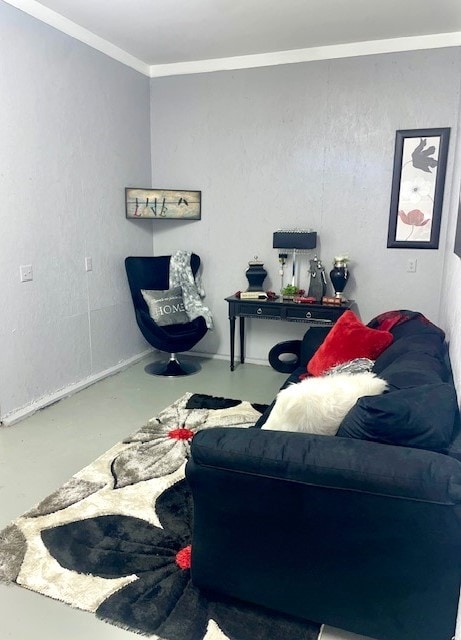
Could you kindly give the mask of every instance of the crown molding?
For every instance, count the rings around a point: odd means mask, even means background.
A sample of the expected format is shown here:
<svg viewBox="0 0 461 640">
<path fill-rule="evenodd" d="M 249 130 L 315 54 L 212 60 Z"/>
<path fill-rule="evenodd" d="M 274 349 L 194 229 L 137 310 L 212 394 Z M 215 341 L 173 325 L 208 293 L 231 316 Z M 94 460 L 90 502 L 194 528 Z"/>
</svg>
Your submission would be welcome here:
<svg viewBox="0 0 461 640">
<path fill-rule="evenodd" d="M 150 75 L 150 65 L 142 61 L 97 35 L 39 3 L 34 0 L 3 0 L 8 4 L 70 36 L 95 49 L 149 77 Z"/>
<path fill-rule="evenodd" d="M 8 4 L 72 37 L 151 78 L 179 75 L 204 73 L 280 65 L 314 61 L 417 50 L 461 46 L 461 32 L 457 32 L 396 38 L 308 48 L 259 54 L 164 64 L 151 65 L 137 58 L 54 11 L 34 0 L 3 0 Z"/>
<path fill-rule="evenodd" d="M 150 65 L 150 78 L 188 74 L 192 74 L 280 65 L 296 63 L 390 53 L 418 50 L 461 46 L 461 32 L 451 32 L 453 33 L 436 34 L 369 41 L 292 50 L 242 56 L 157 65 Z"/>
</svg>

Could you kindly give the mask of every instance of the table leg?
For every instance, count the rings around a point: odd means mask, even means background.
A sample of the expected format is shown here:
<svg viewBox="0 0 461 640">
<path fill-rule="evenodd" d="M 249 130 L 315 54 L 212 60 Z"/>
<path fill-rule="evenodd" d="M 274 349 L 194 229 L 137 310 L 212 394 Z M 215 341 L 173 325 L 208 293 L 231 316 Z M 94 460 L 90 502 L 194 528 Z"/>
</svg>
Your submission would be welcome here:
<svg viewBox="0 0 461 640">
<path fill-rule="evenodd" d="M 243 365 L 244 362 L 245 352 L 245 318 L 241 315 L 239 319 L 240 339 L 240 361 Z"/>
<path fill-rule="evenodd" d="M 229 317 L 230 327 L 230 370 L 234 372 L 234 367 L 235 345 L 235 316 L 231 316 Z"/>
</svg>

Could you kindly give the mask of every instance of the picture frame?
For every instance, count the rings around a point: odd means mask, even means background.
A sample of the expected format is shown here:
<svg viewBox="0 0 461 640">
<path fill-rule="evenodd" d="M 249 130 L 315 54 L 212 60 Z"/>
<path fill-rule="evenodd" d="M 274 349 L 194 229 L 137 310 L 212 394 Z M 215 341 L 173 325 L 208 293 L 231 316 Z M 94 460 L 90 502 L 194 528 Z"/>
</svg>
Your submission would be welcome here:
<svg viewBox="0 0 461 640">
<path fill-rule="evenodd" d="M 438 249 L 439 240 L 444 188 L 447 162 L 450 128 L 431 128 L 432 129 L 398 130 L 396 134 L 387 246 L 387 248 Z"/>
<path fill-rule="evenodd" d="M 455 234 L 454 249 L 454 253 L 461 259 L 461 191 L 460 193 L 460 197 L 458 206 L 457 219 L 456 229 Z"/>
<path fill-rule="evenodd" d="M 163 220 L 168 219 L 197 220 L 201 220 L 201 191 L 191 190 L 149 189 L 126 187 L 125 193 L 126 219 L 156 219 Z"/>
</svg>

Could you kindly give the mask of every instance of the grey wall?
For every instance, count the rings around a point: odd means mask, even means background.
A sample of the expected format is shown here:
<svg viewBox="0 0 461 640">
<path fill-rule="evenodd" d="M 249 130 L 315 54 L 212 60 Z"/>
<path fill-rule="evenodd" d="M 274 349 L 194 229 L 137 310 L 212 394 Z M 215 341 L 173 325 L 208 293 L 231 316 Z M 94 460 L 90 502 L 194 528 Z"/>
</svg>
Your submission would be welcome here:
<svg viewBox="0 0 461 640">
<path fill-rule="evenodd" d="M 450 204 L 448 222 L 448 229 L 445 246 L 445 256 L 442 287 L 441 314 L 440 324 L 446 332 L 446 337 L 449 344 L 450 357 L 452 365 L 454 378 L 458 393 L 458 399 L 461 407 L 461 289 L 460 285 L 461 279 L 461 259 L 454 252 L 454 242 L 458 218 L 461 213 L 461 141 L 458 135 L 458 139 L 453 141 L 453 146 L 455 154 L 452 188 L 447 194 Z M 458 129 L 461 123 L 461 98 L 460 103 Z"/>
<path fill-rule="evenodd" d="M 151 80 L 151 92 L 147 78 L 0 1 L 0 139 L 3 147 L 0 156 L 0 280 L 3 306 L 0 327 L 0 417 L 11 416 L 116 368 L 147 349 L 134 323 L 122 259 L 129 254 L 151 254 L 153 233 L 155 254 L 182 248 L 198 251 L 203 258 L 207 302 L 214 312 L 217 328 L 200 343 L 196 350 L 226 356 L 229 352 L 226 295 L 248 286 L 244 274 L 249 259 L 259 254 L 269 272 L 265 287 L 279 289 L 277 254 L 271 247 L 272 232 L 280 227 L 311 226 L 319 232 L 319 253 L 328 267 L 334 254 L 348 250 L 352 258 L 352 277 L 345 292 L 357 299 L 364 321 L 385 309 L 401 307 L 420 309 L 433 320 L 446 324 L 452 348 L 459 357 L 460 297 L 458 291 L 459 260 L 451 253 L 458 192 L 451 190 L 454 145 L 459 107 L 460 49 L 426 51 Z M 440 250 L 414 252 L 385 249 L 395 129 L 452 126 L 447 188 L 453 196 L 445 201 Z M 124 186 L 155 186 L 203 190 L 203 218 L 200 222 L 124 220 Z M 262 321 L 249 323 L 248 354 L 253 361 L 267 362 L 267 351 L 276 342 L 303 334 L 304 325 Z M 19 283 L 20 264 L 33 264 L 34 281 Z M 418 257 L 417 274 L 405 272 L 407 257 Z M 83 257 L 92 256 L 94 271 L 85 273 Z M 304 261 L 300 284 L 307 285 L 307 265 Z M 446 285 L 448 291 L 440 301 L 440 290 Z M 456 189 L 461 178 L 458 160 Z"/>
<path fill-rule="evenodd" d="M 4 416 L 49 395 L 113 367 L 148 348 L 135 326 L 122 259 L 129 253 L 152 253 L 152 225 L 135 225 L 124 217 L 124 187 L 131 184 L 150 184 L 149 82 L 147 78 L 7 5 L 0 2 L 0 222 L 0 282 L 2 297 L 0 332 L 0 416 Z M 20 264 L 33 264 L 34 281 L 19 283 Z M 84 256 L 92 256 L 93 272 L 85 273 Z"/>
<path fill-rule="evenodd" d="M 198 351 L 228 354 L 227 307 L 223 297 L 248 286 L 244 274 L 248 261 L 257 253 L 270 273 L 265 288 L 279 289 L 277 254 L 272 248 L 272 232 L 281 227 L 311 227 L 319 231 L 319 254 L 328 267 L 337 252 L 350 252 L 352 277 L 345 292 L 357 301 L 364 321 L 385 310 L 400 308 L 417 309 L 438 323 L 444 252 L 449 203 L 445 200 L 440 250 L 412 251 L 386 248 L 395 130 L 452 126 L 452 141 L 456 140 L 460 90 L 461 48 L 452 48 L 287 65 L 267 68 L 151 80 L 152 185 L 157 187 L 202 189 L 203 193 L 203 217 L 198 222 L 154 221 L 154 253 L 161 254 L 180 249 L 196 250 L 204 260 L 204 283 L 208 293 L 207 302 L 215 313 L 216 327 L 197 347 Z M 246 350 L 251 359 L 266 361 L 269 348 L 278 341 L 303 334 L 304 326 L 270 321 L 252 321 Z M 417 273 L 406 273 L 406 261 L 417 257 Z M 450 189 L 454 148 L 450 150 L 447 184 Z M 303 270 L 301 285 L 307 284 L 307 267 Z"/>
</svg>

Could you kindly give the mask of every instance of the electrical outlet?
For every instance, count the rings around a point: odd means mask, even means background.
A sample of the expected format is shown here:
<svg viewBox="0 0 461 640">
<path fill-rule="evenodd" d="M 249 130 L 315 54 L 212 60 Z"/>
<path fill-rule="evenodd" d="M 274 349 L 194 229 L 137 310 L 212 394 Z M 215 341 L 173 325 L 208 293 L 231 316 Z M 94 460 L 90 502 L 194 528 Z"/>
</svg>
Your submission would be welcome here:
<svg viewBox="0 0 461 640">
<path fill-rule="evenodd" d="M 90 257 L 85 257 L 85 269 L 87 272 L 92 271 L 93 267 L 92 266 L 92 258 Z"/>
<path fill-rule="evenodd" d="M 407 262 L 407 272 L 411 273 L 415 273 L 417 269 L 417 259 L 408 259 Z"/>
<path fill-rule="evenodd" d="M 23 282 L 32 281 L 33 279 L 33 272 L 32 265 L 21 265 L 20 268 L 20 281 Z"/>
</svg>

